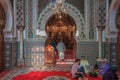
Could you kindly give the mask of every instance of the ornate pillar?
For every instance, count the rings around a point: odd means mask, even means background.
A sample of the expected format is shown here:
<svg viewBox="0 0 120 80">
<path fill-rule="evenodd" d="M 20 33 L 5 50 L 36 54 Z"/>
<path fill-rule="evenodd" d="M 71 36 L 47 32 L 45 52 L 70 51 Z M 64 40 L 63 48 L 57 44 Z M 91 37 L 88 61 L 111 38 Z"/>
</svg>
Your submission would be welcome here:
<svg viewBox="0 0 120 80">
<path fill-rule="evenodd" d="M 20 40 L 20 48 L 19 49 L 20 51 L 17 63 L 18 66 L 24 66 L 24 58 L 23 45 L 23 33 L 24 29 L 25 25 L 24 27 L 25 23 L 25 0 L 15 0 L 15 7 L 14 5 L 15 11 L 15 16 L 16 14 L 15 18 L 16 22 L 15 24 L 17 28 L 20 32 L 20 36 L 18 36 Z"/>
<path fill-rule="evenodd" d="M 120 71 L 120 24 L 117 24 L 118 33 L 117 38 L 117 66 Z"/>
<path fill-rule="evenodd" d="M 17 26 L 17 27 L 20 32 L 20 53 L 18 61 L 18 66 L 24 66 L 24 58 L 23 45 L 23 36 L 24 26 Z"/>
<path fill-rule="evenodd" d="M 106 26 L 97 26 L 98 28 L 98 43 L 99 49 L 99 53 L 97 61 L 102 61 L 103 60 L 102 57 L 102 32 L 105 27 Z"/>
<path fill-rule="evenodd" d="M 106 26 L 107 15 L 107 11 L 108 13 L 107 8 L 107 4 L 108 4 L 107 0 L 96 0 L 97 6 L 96 4 L 97 8 L 97 23 L 98 27 L 97 25 L 98 31 L 98 41 L 99 45 L 98 43 L 99 49 L 99 55 L 97 61 L 102 61 L 102 36 L 103 30 L 107 25 Z"/>
<path fill-rule="evenodd" d="M 4 31 L 3 33 L 4 25 L 4 21 L 2 20 L 0 20 L 0 71 L 4 70 Z"/>
</svg>

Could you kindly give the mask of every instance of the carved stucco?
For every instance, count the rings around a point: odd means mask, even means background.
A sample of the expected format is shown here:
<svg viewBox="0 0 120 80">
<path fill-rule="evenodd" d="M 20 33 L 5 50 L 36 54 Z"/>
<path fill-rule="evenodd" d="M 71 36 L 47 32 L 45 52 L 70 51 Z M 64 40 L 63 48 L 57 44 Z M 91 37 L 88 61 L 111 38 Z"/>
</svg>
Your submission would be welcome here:
<svg viewBox="0 0 120 80">
<path fill-rule="evenodd" d="M 12 37 L 12 31 L 13 27 L 12 29 L 13 25 L 13 15 L 12 11 L 13 13 L 12 6 L 9 0 L 0 0 L 0 3 L 3 8 L 5 12 L 6 20 L 6 22 L 4 30 L 5 34 L 5 38 L 8 37 Z"/>
<path fill-rule="evenodd" d="M 79 31 L 79 36 L 77 36 L 75 37 L 79 40 L 84 40 L 86 38 L 85 27 L 85 21 L 83 16 L 79 10 L 72 5 L 68 3 L 65 3 L 64 5 L 67 11 L 67 15 L 68 13 L 71 17 L 72 16 L 76 23 L 77 29 L 78 33 Z M 54 4 L 50 3 L 41 13 L 39 16 L 37 24 L 37 29 L 39 29 L 41 31 L 45 31 L 45 26 L 47 21 L 54 13 L 54 11 L 50 9 L 52 9 L 52 6 L 54 6 Z"/>
<path fill-rule="evenodd" d="M 108 22 L 108 26 L 106 27 L 107 29 L 106 28 L 107 32 L 107 37 L 110 38 L 116 38 L 117 37 L 117 33 L 118 31 L 116 27 L 116 24 L 115 20 L 116 22 L 116 17 L 117 11 L 119 7 L 120 1 L 118 0 L 112 0 L 112 2 L 109 9 Z"/>
</svg>

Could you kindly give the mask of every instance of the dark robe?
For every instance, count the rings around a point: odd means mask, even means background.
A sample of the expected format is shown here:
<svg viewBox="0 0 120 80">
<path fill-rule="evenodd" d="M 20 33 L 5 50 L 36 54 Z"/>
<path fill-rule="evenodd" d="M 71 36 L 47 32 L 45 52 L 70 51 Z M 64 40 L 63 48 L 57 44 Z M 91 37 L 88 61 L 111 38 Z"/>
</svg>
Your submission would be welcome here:
<svg viewBox="0 0 120 80">
<path fill-rule="evenodd" d="M 117 68 L 113 67 L 112 67 L 108 69 L 103 76 L 103 79 L 101 80 L 118 80 L 117 73 L 116 75 Z"/>
</svg>

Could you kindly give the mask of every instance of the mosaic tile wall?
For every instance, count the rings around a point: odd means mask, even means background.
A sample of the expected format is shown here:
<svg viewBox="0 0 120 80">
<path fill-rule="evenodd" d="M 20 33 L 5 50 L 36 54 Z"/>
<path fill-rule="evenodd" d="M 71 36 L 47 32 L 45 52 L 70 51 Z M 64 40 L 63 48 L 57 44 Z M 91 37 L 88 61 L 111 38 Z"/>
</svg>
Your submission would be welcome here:
<svg viewBox="0 0 120 80">
<path fill-rule="evenodd" d="M 4 68 L 6 70 L 12 69 L 15 65 L 16 67 L 17 61 L 17 59 L 16 61 L 17 55 L 15 55 L 19 53 L 17 53 L 18 51 L 18 47 L 16 46 L 18 46 L 16 41 L 14 42 L 10 41 L 6 41 L 5 43 L 5 47 L 4 60 L 4 65 L 5 63 Z"/>
<path fill-rule="evenodd" d="M 23 26 L 24 24 L 24 0 L 15 0 L 15 4 L 16 8 L 15 6 L 16 14 L 16 26 Z"/>
<path fill-rule="evenodd" d="M 44 41 L 24 41 L 24 50 L 25 64 L 27 66 L 35 66 L 40 67 L 44 65 Z"/>
<path fill-rule="evenodd" d="M 35 26 L 33 26 L 33 19 L 34 21 L 33 16 L 33 0 L 29 1 L 30 0 L 25 0 L 25 23 L 26 29 L 25 27 L 26 31 L 26 37 L 29 38 L 33 38 L 33 31 Z"/>
<path fill-rule="evenodd" d="M 98 3 L 99 4 L 98 7 L 98 17 L 97 15 L 98 19 L 98 24 L 97 25 L 101 26 L 105 26 L 106 24 L 106 17 L 107 13 L 106 15 L 107 9 L 107 4 L 106 0 L 99 0 Z"/>
<path fill-rule="evenodd" d="M 117 43 L 113 42 L 111 43 L 110 44 L 110 61 L 111 63 L 109 64 L 113 65 L 117 65 Z"/>
<path fill-rule="evenodd" d="M 104 45 L 104 56 L 107 56 L 108 60 L 109 58 L 110 65 L 114 65 L 113 66 L 117 65 L 117 43 L 116 42 L 112 42 L 108 43 L 110 42 L 105 42 Z"/>
<path fill-rule="evenodd" d="M 24 40 L 24 53 L 25 61 L 25 65 L 31 67 L 31 66 L 33 67 L 35 66 L 40 67 L 44 66 L 44 41 L 42 40 Z M 79 58 L 82 56 L 85 56 L 88 61 L 89 61 L 90 65 L 94 65 L 97 61 L 96 62 L 96 57 L 98 57 L 98 42 L 78 42 L 77 47 L 77 52 L 76 57 Z M 6 42 L 5 43 L 5 53 L 4 57 L 5 67 L 4 65 L 5 70 L 7 70 L 11 69 L 17 65 L 17 59 L 19 56 L 19 42 L 15 41 L 17 42 L 8 41 Z M 103 42 L 102 49 L 102 54 L 103 58 L 105 55 L 109 60 L 111 65 L 115 65 L 117 64 L 116 62 L 116 58 L 117 50 L 116 43 L 114 42 L 108 43 L 110 42 L 105 42 L 104 44 Z"/>
<path fill-rule="evenodd" d="M 96 61 L 97 63 L 96 59 L 98 56 L 98 42 L 79 42 L 78 44 L 77 51 L 78 49 L 77 53 L 78 51 L 77 55 L 79 59 L 81 56 L 85 56 L 88 61 L 89 61 L 91 65 L 94 65 L 95 63 Z M 102 45 L 102 58 L 106 57 L 107 58 L 108 58 L 110 65 L 117 65 L 117 60 L 116 62 L 117 58 L 117 55 L 116 57 L 117 53 L 117 47 L 116 42 L 103 42 Z"/>
<path fill-rule="evenodd" d="M 88 13 L 89 17 L 88 19 L 89 21 L 89 39 L 95 39 L 95 34 L 96 22 L 95 23 L 96 19 L 95 16 L 96 18 L 95 10 L 95 6 L 96 8 L 95 3 L 96 5 L 95 0 L 90 0 L 89 3 L 90 4 L 89 9 L 89 15 Z M 94 14 L 94 15 L 93 16 L 93 14 Z"/>
<path fill-rule="evenodd" d="M 96 60 L 96 57 L 98 57 L 98 43 L 96 42 L 79 42 L 77 46 L 77 51 L 78 49 L 77 54 L 77 58 L 81 58 L 81 56 L 85 56 L 88 61 L 89 61 L 90 65 L 94 65 Z"/>
</svg>

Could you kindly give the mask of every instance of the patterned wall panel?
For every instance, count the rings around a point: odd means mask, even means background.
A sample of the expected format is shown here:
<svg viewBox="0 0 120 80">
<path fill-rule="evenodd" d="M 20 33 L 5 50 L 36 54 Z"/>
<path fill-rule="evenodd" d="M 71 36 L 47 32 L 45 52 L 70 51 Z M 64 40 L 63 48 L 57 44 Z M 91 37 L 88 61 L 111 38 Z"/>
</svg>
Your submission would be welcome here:
<svg viewBox="0 0 120 80">
<path fill-rule="evenodd" d="M 40 67 L 44 65 L 44 41 L 36 40 L 38 41 L 34 40 L 32 40 L 28 41 L 30 40 L 25 40 L 24 43 L 24 50 L 25 64 L 27 66 L 35 66 Z"/>
<path fill-rule="evenodd" d="M 117 65 L 117 44 L 115 42 L 111 42 L 110 45 L 110 61 L 111 65 L 115 65 L 113 66 Z"/>
<path fill-rule="evenodd" d="M 88 61 L 89 61 L 91 65 L 94 65 L 96 60 L 96 57 L 98 57 L 98 42 L 78 42 L 77 49 L 77 58 L 80 58 L 81 56 L 85 56 Z"/>
<path fill-rule="evenodd" d="M 81 12 L 84 17 L 84 1 L 86 0 L 67 0 L 65 1 L 73 5 L 74 7 L 75 5 L 77 9 L 81 11 Z"/>
<path fill-rule="evenodd" d="M 32 40 L 30 41 L 24 41 L 24 51 L 25 55 L 24 53 L 25 59 L 25 65 L 28 66 L 35 66 L 40 67 L 44 65 L 44 60 L 43 62 L 44 58 L 44 41 L 38 41 L 40 40 L 34 41 L 36 40 Z M 98 56 L 98 42 L 78 42 L 77 45 L 77 49 L 76 58 L 80 58 L 81 56 L 85 56 L 86 58 L 89 62 L 92 67 L 95 63 L 97 63 L 96 59 Z M 116 45 L 114 43 L 110 43 L 107 42 L 103 43 L 102 48 L 102 57 L 107 57 L 111 63 L 109 64 L 113 65 L 116 65 Z"/>
<path fill-rule="evenodd" d="M 98 17 L 97 15 L 98 19 L 98 24 L 97 25 L 101 26 L 105 26 L 106 25 L 106 21 L 107 9 L 107 4 L 106 0 L 99 0 L 98 3 Z"/>
<path fill-rule="evenodd" d="M 26 38 L 33 38 L 33 32 L 34 28 L 32 28 L 36 26 L 33 26 L 33 20 L 34 22 L 33 13 L 33 0 L 25 0 L 25 19 L 26 33 Z"/>
<path fill-rule="evenodd" d="M 90 5 L 89 10 L 90 8 L 89 12 L 90 10 L 89 15 L 89 39 L 94 39 L 95 37 L 95 26 L 96 28 L 95 23 L 96 23 L 95 20 L 96 15 L 95 14 L 95 0 L 90 0 Z"/>
<path fill-rule="evenodd" d="M 110 42 L 104 42 L 104 57 L 107 57 L 110 61 Z"/>
<path fill-rule="evenodd" d="M 17 54 L 18 49 L 17 48 L 17 42 L 15 41 L 6 41 L 5 44 L 5 48 L 4 59 L 4 63 L 5 65 L 4 66 L 5 70 L 12 69 L 15 65 L 16 67 L 17 62 L 16 58 L 17 59 L 16 53 Z"/>
<path fill-rule="evenodd" d="M 5 51 L 4 58 L 5 56 L 4 60 L 5 64 L 4 67 L 5 65 L 5 69 L 11 69 L 12 67 L 11 62 L 12 64 L 11 60 L 12 62 L 12 43 L 10 42 L 6 42 L 5 45 Z"/>
<path fill-rule="evenodd" d="M 24 0 L 17 0 L 15 1 L 16 3 L 15 4 L 16 16 L 16 26 L 24 26 Z"/>
<path fill-rule="evenodd" d="M 12 44 L 12 68 L 16 66 L 17 65 L 17 61 L 18 55 L 17 54 L 19 53 L 18 48 L 18 42 L 17 41 L 13 41 Z"/>
</svg>

